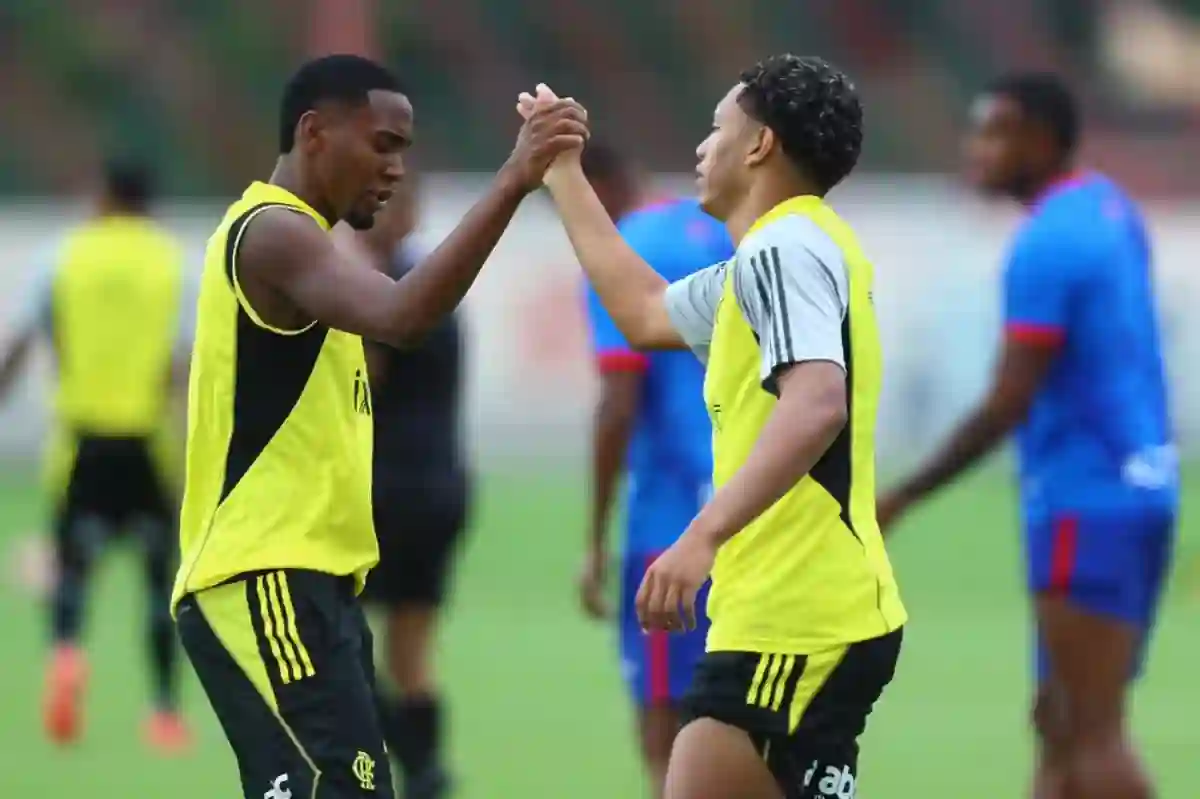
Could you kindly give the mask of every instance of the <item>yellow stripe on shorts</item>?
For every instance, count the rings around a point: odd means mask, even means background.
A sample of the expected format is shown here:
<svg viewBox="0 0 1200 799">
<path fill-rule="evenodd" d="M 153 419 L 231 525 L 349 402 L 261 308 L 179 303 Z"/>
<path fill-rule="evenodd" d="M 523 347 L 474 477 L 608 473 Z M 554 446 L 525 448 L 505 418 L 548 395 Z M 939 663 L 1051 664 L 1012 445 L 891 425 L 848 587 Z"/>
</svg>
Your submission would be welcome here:
<svg viewBox="0 0 1200 799">
<path fill-rule="evenodd" d="M 263 576 L 258 576 L 255 581 L 264 636 L 275 659 L 279 670 L 281 683 L 288 684 L 292 680 L 290 671 L 274 632 L 274 617 L 271 606 L 272 602 L 267 589 L 266 581 Z"/>
</svg>

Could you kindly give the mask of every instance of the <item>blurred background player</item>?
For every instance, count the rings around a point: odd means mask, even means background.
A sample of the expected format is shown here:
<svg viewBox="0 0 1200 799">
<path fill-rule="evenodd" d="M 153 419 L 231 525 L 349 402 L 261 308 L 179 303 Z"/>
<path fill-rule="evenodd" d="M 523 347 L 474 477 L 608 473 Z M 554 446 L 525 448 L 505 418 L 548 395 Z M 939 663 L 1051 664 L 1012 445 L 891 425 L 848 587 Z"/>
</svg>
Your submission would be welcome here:
<svg viewBox="0 0 1200 799">
<path fill-rule="evenodd" d="M 177 709 L 176 680 L 177 642 L 168 609 L 175 554 L 176 489 L 170 476 L 171 387 L 181 385 L 182 355 L 177 357 L 183 286 L 182 251 L 172 235 L 149 216 L 154 177 L 144 165 L 125 161 L 108 164 L 94 215 L 67 236 L 49 270 L 41 276 L 12 344 L 0 363 L 0 398 L 7 394 L 39 337 L 51 344 L 56 371 L 55 428 L 46 463 L 52 497 L 56 573 L 51 614 L 53 649 L 46 676 L 45 727 L 53 740 L 65 744 L 80 735 L 83 693 L 87 672 L 81 641 L 89 578 L 99 551 L 120 531 L 134 531 L 144 551 L 147 592 L 147 633 L 155 708 L 145 727 L 150 743 L 168 752 L 186 746 L 189 737 Z"/>
<path fill-rule="evenodd" d="M 1041 743 L 1035 790 L 1038 799 L 1143 799 L 1154 794 L 1127 737 L 1127 684 L 1140 667 L 1169 567 L 1178 497 L 1178 475 L 1155 306 L 1150 246 L 1139 210 L 1119 187 L 1103 175 L 1074 168 L 1080 125 L 1073 97 L 1059 80 L 1049 75 L 1017 74 L 998 80 L 978 98 L 968 150 L 971 180 L 985 191 L 1009 197 L 1025 206 L 1029 214 L 1012 247 L 1004 275 L 1005 340 L 991 390 L 932 459 L 881 502 L 881 518 L 888 522 L 951 481 L 1017 430 L 1029 589 L 1036 597 L 1038 690 L 1034 718 Z"/>
<path fill-rule="evenodd" d="M 680 536 L 706 500 L 712 480 L 711 428 L 703 398 L 704 367 L 690 352 L 639 353 L 630 347 L 592 289 L 588 291 L 588 312 L 602 390 L 593 425 L 592 515 L 580 595 L 586 612 L 597 619 L 609 615 L 604 599 L 608 553 L 606 541 L 613 498 L 622 473 L 626 475 L 625 536 L 620 576 L 619 639 L 623 671 L 638 710 L 641 747 L 656 796 L 661 794 L 670 752 L 680 721 L 678 704 L 690 683 L 695 664 L 702 657 L 708 627 L 702 592 L 697 613 L 701 622 L 695 630 L 673 637 L 661 630 L 643 634 L 633 601 L 647 567 Z M 733 248 L 721 223 L 704 213 L 695 200 L 669 199 L 652 202 L 632 165 L 610 146 L 592 138 L 583 152 L 582 166 L 598 197 L 630 246 L 670 282 L 732 256 Z"/>
<path fill-rule="evenodd" d="M 380 562 L 368 579 L 363 599 L 387 612 L 386 634 L 376 639 L 391 685 L 381 687 L 381 715 L 390 753 L 398 760 L 407 799 L 436 799 L 449 793 L 449 780 L 443 757 L 444 713 L 434 662 L 439 613 L 445 599 L 455 555 L 467 522 L 470 496 L 468 472 L 461 434 L 463 344 L 458 313 L 448 316 L 417 343 L 403 349 L 365 341 L 371 383 L 375 431 L 373 495 L 376 533 L 380 543 Z M 338 237 L 378 270 L 398 280 L 420 261 L 410 239 L 417 220 L 417 186 L 410 170 L 370 231 L 357 234 L 339 226 Z"/>
</svg>

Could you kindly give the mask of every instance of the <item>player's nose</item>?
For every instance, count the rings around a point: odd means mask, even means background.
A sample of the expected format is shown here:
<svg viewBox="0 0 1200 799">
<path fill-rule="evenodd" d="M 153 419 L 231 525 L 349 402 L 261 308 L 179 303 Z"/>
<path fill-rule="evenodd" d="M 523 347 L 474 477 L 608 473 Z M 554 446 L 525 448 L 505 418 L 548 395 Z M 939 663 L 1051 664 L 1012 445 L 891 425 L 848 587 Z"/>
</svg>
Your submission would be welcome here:
<svg viewBox="0 0 1200 799">
<path fill-rule="evenodd" d="M 393 184 L 397 183 L 405 177 L 406 171 L 402 158 L 397 156 L 386 159 L 384 163 L 383 177 L 389 184 Z"/>
</svg>

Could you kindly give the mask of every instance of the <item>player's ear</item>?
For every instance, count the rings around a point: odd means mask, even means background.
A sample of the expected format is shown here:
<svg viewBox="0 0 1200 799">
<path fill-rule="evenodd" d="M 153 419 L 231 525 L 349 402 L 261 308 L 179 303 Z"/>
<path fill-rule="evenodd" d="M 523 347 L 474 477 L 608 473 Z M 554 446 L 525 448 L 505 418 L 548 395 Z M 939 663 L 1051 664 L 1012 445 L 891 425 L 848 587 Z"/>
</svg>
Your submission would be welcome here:
<svg viewBox="0 0 1200 799">
<path fill-rule="evenodd" d="M 776 140 L 774 132 L 767 125 L 757 124 L 750 132 L 750 143 L 745 160 L 746 166 L 757 166 L 765 161 L 775 146 Z"/>
<path fill-rule="evenodd" d="M 314 109 L 310 109 L 302 114 L 297 122 L 295 138 L 298 146 L 306 150 L 310 150 L 320 146 L 324 125 L 320 114 Z"/>
</svg>

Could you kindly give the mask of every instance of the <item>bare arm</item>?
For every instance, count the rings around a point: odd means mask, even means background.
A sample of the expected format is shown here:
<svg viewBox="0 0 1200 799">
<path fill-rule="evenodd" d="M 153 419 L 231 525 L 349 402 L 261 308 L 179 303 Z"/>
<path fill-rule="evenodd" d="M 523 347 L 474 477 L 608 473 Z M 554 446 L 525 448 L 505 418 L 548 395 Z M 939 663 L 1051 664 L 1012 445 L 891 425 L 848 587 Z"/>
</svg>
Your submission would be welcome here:
<svg viewBox="0 0 1200 799">
<path fill-rule="evenodd" d="M 885 511 L 881 516 L 890 517 L 897 509 L 916 502 L 950 482 L 996 448 L 1010 432 L 1024 420 L 1040 385 L 1054 360 L 1057 350 L 1055 346 L 1023 341 L 1010 337 L 1006 342 L 992 387 L 984 401 L 963 421 L 931 459 L 911 477 L 897 488 L 884 503 Z"/>
<path fill-rule="evenodd" d="M 667 313 L 665 295 L 668 283 L 625 242 L 601 204 L 583 173 L 577 157 L 563 156 L 547 173 L 546 182 L 573 247 L 590 281 L 618 328 L 632 346 L 638 349 L 683 349 L 686 345 Z"/>
<path fill-rule="evenodd" d="M 23 369 L 33 349 L 36 338 L 36 331 L 30 327 L 26 327 L 12 340 L 0 361 L 0 402 L 6 399 L 16 382 L 17 377 Z"/>
<path fill-rule="evenodd" d="M 459 304 L 480 271 L 524 198 L 540 184 L 545 168 L 562 150 L 581 147 L 587 134 L 586 113 L 572 101 L 556 101 L 538 110 L 523 126 L 512 155 L 498 173 L 484 197 L 477 202 L 446 240 L 419 266 L 397 281 L 368 268 L 353 265 L 335 246 L 331 237 L 306 218 L 285 210 L 269 209 L 253 222 L 243 236 L 238 266 L 240 273 L 252 272 L 257 282 L 321 324 L 399 346 L 418 339 Z"/>
<path fill-rule="evenodd" d="M 485 196 L 471 210 L 439 248 L 399 281 L 353 261 L 335 246 L 329 235 L 305 216 L 283 209 L 269 209 L 256 218 L 244 233 L 236 264 L 240 280 L 249 275 L 288 300 L 305 314 L 330 327 L 401 347 L 418 339 L 460 303 L 528 192 L 515 173 L 502 170 Z"/>
<path fill-rule="evenodd" d="M 594 552 L 604 553 L 612 505 L 617 484 L 622 473 L 629 442 L 633 430 L 641 395 L 642 377 L 641 372 L 630 370 L 611 370 L 603 374 L 602 393 L 594 416 L 593 459 L 593 501 L 589 545 Z"/>
<path fill-rule="evenodd" d="M 778 501 L 810 471 L 833 443 L 846 424 L 847 416 L 845 374 L 839 364 L 814 361 L 791 366 L 776 377 L 780 398 L 745 463 L 702 510 L 693 523 L 694 531 L 716 546 L 721 545 Z"/>
</svg>

